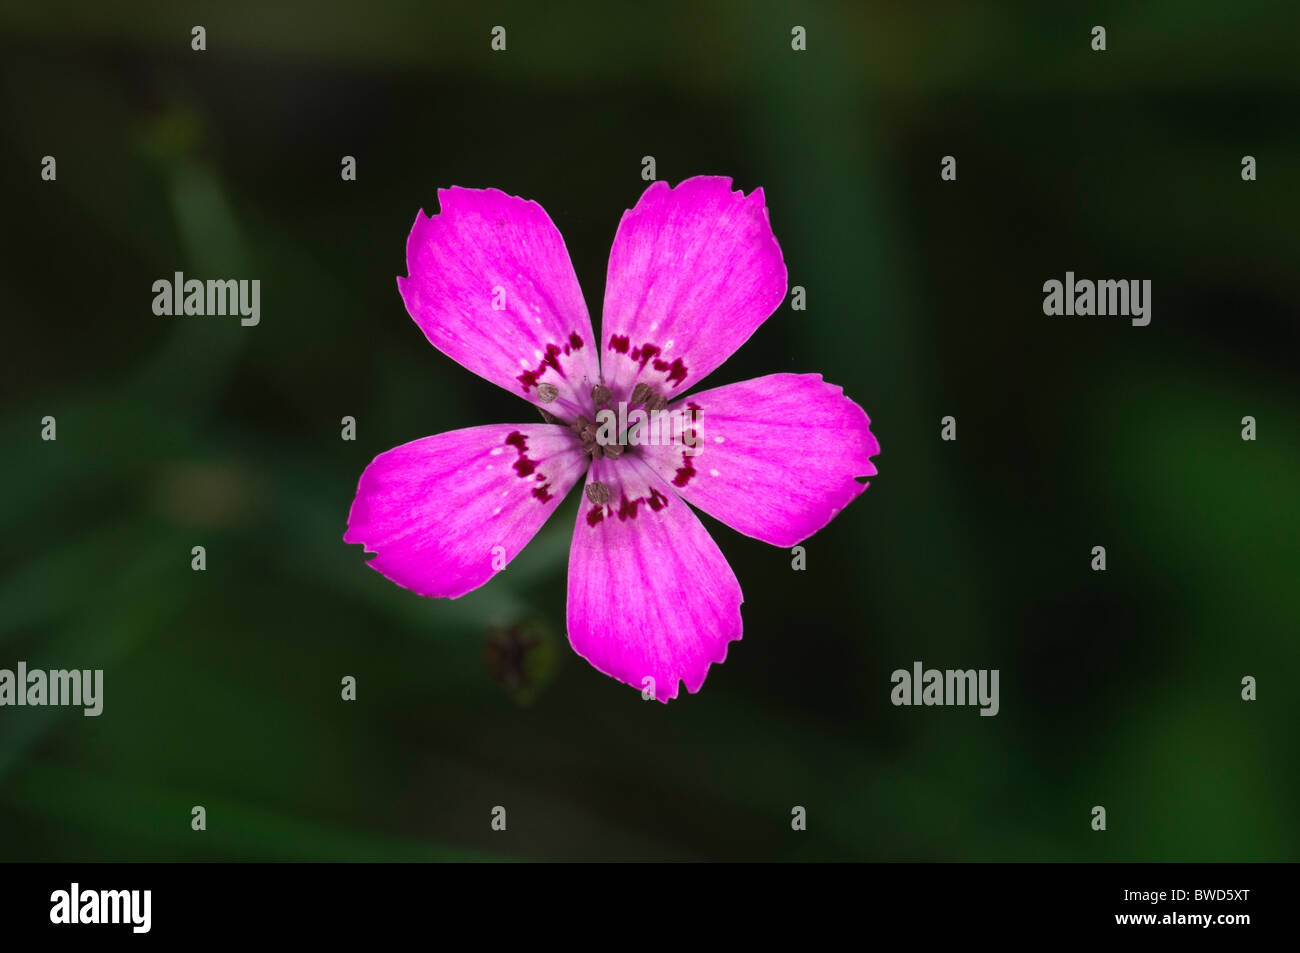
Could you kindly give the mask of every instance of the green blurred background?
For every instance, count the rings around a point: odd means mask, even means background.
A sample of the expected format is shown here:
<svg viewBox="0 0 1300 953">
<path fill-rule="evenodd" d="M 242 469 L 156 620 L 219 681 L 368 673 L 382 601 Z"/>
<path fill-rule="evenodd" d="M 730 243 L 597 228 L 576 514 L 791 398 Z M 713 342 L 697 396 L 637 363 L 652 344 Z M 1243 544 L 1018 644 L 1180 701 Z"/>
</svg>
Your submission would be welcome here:
<svg viewBox="0 0 1300 953">
<path fill-rule="evenodd" d="M 105 668 L 105 714 L 85 719 L 77 709 L 0 708 L 0 858 L 8 860 L 481 859 L 1289 860 L 1300 854 L 1297 354 L 1300 32 L 1292 3 L 782 4 L 738 3 L 7 4 L 0 18 L 4 208 L 0 666 Z M 746 634 L 697 695 L 652 705 L 573 655 L 564 636 L 565 571 L 576 498 L 570 499 L 506 573 L 459 602 L 424 600 L 381 579 L 341 537 L 357 478 L 374 454 L 424 435 L 477 424 L 533 420 L 533 410 L 435 352 L 406 314 L 396 288 L 410 223 L 444 185 L 494 186 L 541 202 L 564 234 L 593 316 L 598 316 L 613 229 L 641 192 L 642 155 L 669 181 L 709 172 L 764 190 L 793 283 L 807 287 L 807 312 L 779 311 L 708 385 L 779 371 L 821 372 L 866 408 L 884 448 L 871 489 L 807 544 L 807 567 L 704 516 L 744 587 Z M 261 279 L 262 324 L 153 316 L 151 283 L 173 274 Z M 1043 317 L 1041 284 L 1065 273 L 1153 280 L 1153 321 Z M 912 664 L 1001 670 L 1001 713 L 890 706 L 890 674 Z M 1090 548 L 1107 546 L 1109 571 L 1090 572 Z M 940 442 L 939 419 L 956 416 L 959 441 Z M 357 156 L 358 181 L 340 181 L 341 156 Z M 1240 700 L 1242 676 L 1259 678 L 1259 701 Z M 1108 51 L 1089 49 L 1092 25 L 1108 27 Z M 190 548 L 207 546 L 208 571 L 190 571 Z M 957 156 L 958 181 L 939 181 L 944 154 Z M 1242 155 L 1257 157 L 1259 181 L 1240 180 Z M 808 831 L 790 831 L 791 806 L 807 807 Z M 1090 830 L 1092 805 L 1108 808 L 1108 831 Z M 793 25 L 807 27 L 808 52 L 790 51 Z M 206 26 L 208 51 L 190 51 L 192 25 Z M 492 806 L 507 807 L 509 830 L 490 831 Z M 488 48 L 495 24 L 507 26 L 507 53 Z M 342 676 L 358 679 L 358 701 L 339 700 Z M 357 442 L 340 440 L 341 416 L 357 417 Z M 1258 441 L 1239 439 L 1245 414 L 1258 418 Z M 44 415 L 57 417 L 57 442 L 39 440 Z M 39 179 L 45 154 L 57 156 L 57 182 Z M 209 830 L 190 830 L 190 807 L 202 804 Z"/>
</svg>

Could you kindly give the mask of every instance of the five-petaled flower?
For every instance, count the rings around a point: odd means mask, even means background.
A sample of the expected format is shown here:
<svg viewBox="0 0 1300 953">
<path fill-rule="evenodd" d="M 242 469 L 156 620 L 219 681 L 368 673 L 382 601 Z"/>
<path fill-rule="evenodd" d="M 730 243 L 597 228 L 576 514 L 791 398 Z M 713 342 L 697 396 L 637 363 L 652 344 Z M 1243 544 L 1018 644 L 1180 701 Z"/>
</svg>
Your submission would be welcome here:
<svg viewBox="0 0 1300 953">
<path fill-rule="evenodd" d="M 483 585 L 532 538 L 579 479 L 586 478 L 569 554 L 567 622 L 571 646 L 598 670 L 666 701 L 676 696 L 680 680 L 694 693 L 742 632 L 741 589 L 726 559 L 687 502 L 749 537 L 789 548 L 822 528 L 864 489 L 879 447 L 864 410 L 819 375 L 781 373 L 683 396 L 738 349 L 785 299 L 788 274 L 759 188 L 746 196 L 725 177 L 699 176 L 673 187 L 654 182 L 619 224 L 611 251 L 598 341 L 562 236 L 540 205 L 493 189 L 440 189 L 440 214 L 418 215 L 407 242 L 408 277 L 397 282 L 407 309 L 430 343 L 462 366 L 537 405 L 547 423 L 479 426 L 415 440 L 377 456 L 361 476 L 344 539 L 375 554 L 369 565 L 394 582 L 424 596 L 457 598 Z M 694 413 L 694 430 L 658 445 L 628 446 L 595 439 L 592 426 L 599 410 L 619 405 Z"/>
</svg>

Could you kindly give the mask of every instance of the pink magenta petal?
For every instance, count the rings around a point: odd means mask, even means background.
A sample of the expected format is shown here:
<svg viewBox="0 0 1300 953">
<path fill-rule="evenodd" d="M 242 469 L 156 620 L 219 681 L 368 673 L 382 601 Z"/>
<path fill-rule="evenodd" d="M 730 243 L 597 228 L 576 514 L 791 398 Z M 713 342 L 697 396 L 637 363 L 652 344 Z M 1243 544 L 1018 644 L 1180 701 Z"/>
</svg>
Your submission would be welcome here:
<svg viewBox="0 0 1300 953">
<path fill-rule="evenodd" d="M 670 405 L 669 411 L 695 411 L 695 454 L 680 438 L 676 444 L 643 447 L 643 458 L 682 498 L 742 533 L 777 546 L 792 546 L 819 530 L 867 487 L 854 478 L 872 476 L 878 472 L 869 458 L 879 453 L 879 443 L 869 429 L 870 422 L 864 410 L 817 374 L 775 374 L 698 393 Z"/>
<path fill-rule="evenodd" d="M 521 551 L 580 477 L 588 462 L 576 437 L 567 428 L 539 423 L 532 425 L 488 425 L 418 439 L 377 456 L 362 474 L 349 516 L 344 542 L 361 544 L 376 557 L 367 564 L 392 581 L 423 596 L 456 598 L 484 584 Z"/>
<path fill-rule="evenodd" d="M 668 398 L 683 393 L 726 360 L 782 302 L 787 286 L 787 273 L 781 251 L 771 229 L 761 188 L 747 196 L 731 189 L 731 178 L 700 175 L 671 188 L 664 182 L 653 183 L 620 222 L 609 259 L 601 332 L 601 361 L 606 383 L 620 400 L 641 381 Z"/>
<path fill-rule="evenodd" d="M 571 549 L 568 588 L 568 632 L 573 649 L 600 671 L 644 692 L 651 677 L 656 699 L 665 702 L 677 696 L 679 680 L 694 694 L 702 686 L 711 663 L 724 661 L 729 643 L 742 637 L 741 589 L 727 561 L 696 515 L 662 480 L 635 458 L 626 455 L 618 460 L 594 460 L 587 483 L 600 482 L 611 490 L 610 502 L 598 506 L 585 494 L 581 501 Z"/>
<path fill-rule="evenodd" d="M 564 241 L 542 206 L 494 189 L 478 190 L 455 187 L 438 191 L 441 212 L 432 216 L 418 215 L 407 242 L 408 279 L 398 278 L 399 290 L 413 319 L 436 348 L 473 372 L 539 405 L 538 389 L 543 383 L 555 386 L 559 396 L 549 407 L 567 413 L 588 406 L 591 387 L 598 382 L 598 355 L 594 346 L 590 319 Z"/>
</svg>

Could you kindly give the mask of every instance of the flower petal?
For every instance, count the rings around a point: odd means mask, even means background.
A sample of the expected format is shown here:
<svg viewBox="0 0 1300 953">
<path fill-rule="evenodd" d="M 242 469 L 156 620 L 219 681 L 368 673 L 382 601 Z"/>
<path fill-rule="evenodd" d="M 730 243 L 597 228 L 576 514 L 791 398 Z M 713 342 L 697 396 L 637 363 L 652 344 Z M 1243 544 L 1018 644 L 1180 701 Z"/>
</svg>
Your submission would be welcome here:
<svg viewBox="0 0 1300 953">
<path fill-rule="evenodd" d="M 479 190 L 456 187 L 438 191 L 441 212 L 431 216 L 418 214 L 407 243 L 408 279 L 398 278 L 398 286 L 410 314 L 432 345 L 471 371 L 541 406 L 537 389 L 542 382 L 556 386 L 560 398 L 548 408 L 572 412 L 590 405 L 590 389 L 598 380 L 598 362 L 590 319 L 562 236 L 540 205 L 493 189 Z"/>
<path fill-rule="evenodd" d="M 568 588 L 568 632 L 573 649 L 600 671 L 644 691 L 647 677 L 652 678 L 656 699 L 665 702 L 677 696 L 679 679 L 692 694 L 701 688 L 711 663 L 724 661 L 729 643 L 742 637 L 741 589 L 728 563 L 696 515 L 651 470 L 627 455 L 617 460 L 594 460 L 587 483 L 601 482 L 611 490 L 610 502 L 596 506 L 587 495 L 581 501 L 571 549 Z"/>
<path fill-rule="evenodd" d="M 601 331 L 601 362 L 606 385 L 622 400 L 636 383 L 644 382 L 667 397 L 683 393 L 726 360 L 782 302 L 788 281 L 783 256 L 771 229 L 761 188 L 748 195 L 732 190 L 730 177 L 701 176 L 687 179 L 672 189 L 663 181 L 650 185 L 633 209 L 624 214 L 615 237 L 609 261 Z"/>
<path fill-rule="evenodd" d="M 879 443 L 869 429 L 870 421 L 863 409 L 843 394 L 842 388 L 825 382 L 819 374 L 775 374 L 698 393 L 669 406 L 668 411 L 695 411 L 694 448 L 687 446 L 690 435 L 678 436 L 674 444 L 643 447 L 642 458 L 686 500 L 743 534 L 780 546 L 792 546 L 824 527 L 842 509 L 867 488 L 854 477 L 875 475 L 877 471 L 870 458 L 879 453 Z"/>
<path fill-rule="evenodd" d="M 456 598 L 482 585 L 523 549 L 579 478 L 588 462 L 576 437 L 566 427 L 540 424 L 480 426 L 418 439 L 376 456 L 361 476 L 343 541 L 364 544 L 367 552 L 378 554 L 367 564 L 392 581 L 423 596 Z"/>
</svg>

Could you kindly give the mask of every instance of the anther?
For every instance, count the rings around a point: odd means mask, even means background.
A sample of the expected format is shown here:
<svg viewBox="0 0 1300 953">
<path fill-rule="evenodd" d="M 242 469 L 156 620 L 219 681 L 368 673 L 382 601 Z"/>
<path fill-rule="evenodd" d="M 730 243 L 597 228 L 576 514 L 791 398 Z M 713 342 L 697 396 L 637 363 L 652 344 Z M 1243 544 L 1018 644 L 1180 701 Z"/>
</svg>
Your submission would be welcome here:
<svg viewBox="0 0 1300 953">
<path fill-rule="evenodd" d="M 537 394 L 538 399 L 545 403 L 551 402 L 557 399 L 559 393 L 557 387 L 549 383 L 543 383 L 538 386 Z"/>
<path fill-rule="evenodd" d="M 667 406 L 668 400 L 665 396 L 652 392 L 646 400 L 645 409 L 650 412 L 659 412 L 664 410 Z"/>
<path fill-rule="evenodd" d="M 651 395 L 652 391 L 650 387 L 644 383 L 637 383 L 633 389 L 631 395 L 631 403 L 636 404 L 644 402 Z"/>
<path fill-rule="evenodd" d="M 611 492 L 609 487 L 605 484 L 598 482 L 591 482 L 585 488 L 585 493 L 590 502 L 596 505 L 603 505 L 609 502 L 611 498 Z"/>
<path fill-rule="evenodd" d="M 603 404 L 610 400 L 612 396 L 611 390 L 603 384 L 597 384 L 592 388 L 591 397 L 596 404 Z"/>
</svg>

